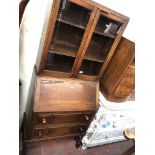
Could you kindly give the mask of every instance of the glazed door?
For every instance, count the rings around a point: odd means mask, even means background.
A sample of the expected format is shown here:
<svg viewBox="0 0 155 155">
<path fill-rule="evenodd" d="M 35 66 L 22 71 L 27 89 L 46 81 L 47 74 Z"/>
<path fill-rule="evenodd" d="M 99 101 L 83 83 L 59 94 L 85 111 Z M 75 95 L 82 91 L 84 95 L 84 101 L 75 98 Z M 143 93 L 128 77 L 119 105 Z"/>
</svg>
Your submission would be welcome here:
<svg viewBox="0 0 155 155">
<path fill-rule="evenodd" d="M 88 23 L 93 11 L 93 7 L 94 6 L 88 5 L 84 2 L 73 0 L 55 0 L 55 3 L 59 3 L 59 7 L 57 11 L 57 16 L 55 20 L 55 23 L 53 32 L 50 44 L 49 45 L 46 63 L 45 64 L 45 70 L 52 71 L 68 73 L 70 74 L 76 57 L 82 42 Z"/>
<path fill-rule="evenodd" d="M 119 31 L 122 24 L 121 23 L 110 18 L 106 14 L 101 12 L 100 14 L 90 41 L 82 61 L 80 68 L 78 72 L 79 76 L 81 73 L 81 75 L 98 76 L 99 73 L 108 54 L 112 46 Z"/>
</svg>

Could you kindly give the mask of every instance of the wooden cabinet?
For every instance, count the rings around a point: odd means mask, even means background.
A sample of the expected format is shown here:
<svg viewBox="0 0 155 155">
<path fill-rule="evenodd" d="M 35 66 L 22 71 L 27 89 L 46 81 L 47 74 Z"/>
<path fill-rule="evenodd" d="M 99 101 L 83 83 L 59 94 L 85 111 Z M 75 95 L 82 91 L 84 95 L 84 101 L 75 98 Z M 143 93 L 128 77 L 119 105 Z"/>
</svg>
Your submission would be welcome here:
<svg viewBox="0 0 155 155">
<path fill-rule="evenodd" d="M 112 57 L 124 31 L 128 23 L 129 18 L 106 7 L 98 4 L 90 0 L 53 0 L 53 4 L 48 23 L 48 27 L 43 45 L 43 49 L 40 62 L 33 104 L 33 114 L 29 126 L 29 135 L 28 141 L 32 141 L 56 138 L 67 136 L 80 135 L 85 132 L 94 114 L 98 107 L 99 99 L 99 82 L 109 63 Z"/>
<path fill-rule="evenodd" d="M 101 79 L 100 88 L 102 92 L 108 100 L 112 101 L 119 102 L 123 101 L 128 100 L 134 91 L 135 87 L 135 44 L 127 39 L 122 37 L 122 38 L 111 61 L 105 73 L 102 77 Z"/>
</svg>

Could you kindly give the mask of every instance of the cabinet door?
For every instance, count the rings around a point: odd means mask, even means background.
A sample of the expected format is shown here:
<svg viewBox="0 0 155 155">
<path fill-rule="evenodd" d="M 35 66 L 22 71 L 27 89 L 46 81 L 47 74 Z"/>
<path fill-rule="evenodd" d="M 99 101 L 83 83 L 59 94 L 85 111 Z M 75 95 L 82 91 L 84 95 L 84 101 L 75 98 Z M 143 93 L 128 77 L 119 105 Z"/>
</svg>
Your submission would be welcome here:
<svg viewBox="0 0 155 155">
<path fill-rule="evenodd" d="M 51 41 L 48 50 L 47 58 L 45 66 L 45 70 L 55 71 L 60 72 L 70 73 L 72 69 L 75 59 L 84 36 L 87 25 L 89 21 L 89 19 L 92 13 L 93 7 L 90 5 L 86 5 L 86 3 L 81 1 L 71 0 L 60 0 L 59 8 L 55 22 L 54 28 Z"/>
<path fill-rule="evenodd" d="M 94 31 L 90 41 L 87 49 L 84 56 L 81 66 L 79 70 L 79 74 L 89 75 L 93 76 L 97 76 L 99 73 L 108 54 L 109 53 L 119 31 L 122 25 L 122 23 L 112 19 L 108 17 L 108 14 L 104 13 L 101 12 L 98 20 Z"/>
</svg>

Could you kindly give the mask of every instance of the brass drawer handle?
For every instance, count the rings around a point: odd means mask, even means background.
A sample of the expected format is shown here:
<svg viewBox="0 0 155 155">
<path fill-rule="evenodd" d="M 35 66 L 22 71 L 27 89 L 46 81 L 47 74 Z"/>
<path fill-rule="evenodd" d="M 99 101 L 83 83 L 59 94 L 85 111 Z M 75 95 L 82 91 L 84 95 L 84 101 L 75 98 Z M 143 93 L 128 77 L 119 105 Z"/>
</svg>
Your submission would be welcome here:
<svg viewBox="0 0 155 155">
<path fill-rule="evenodd" d="M 89 118 L 86 114 L 85 118 L 88 122 Z"/>
<path fill-rule="evenodd" d="M 81 132 L 84 131 L 83 128 L 80 127 L 80 130 Z"/>
<path fill-rule="evenodd" d="M 122 91 L 119 91 L 120 94 L 122 94 Z"/>
<path fill-rule="evenodd" d="M 42 120 L 43 125 L 44 124 L 46 123 L 46 119 L 44 117 Z"/>
</svg>

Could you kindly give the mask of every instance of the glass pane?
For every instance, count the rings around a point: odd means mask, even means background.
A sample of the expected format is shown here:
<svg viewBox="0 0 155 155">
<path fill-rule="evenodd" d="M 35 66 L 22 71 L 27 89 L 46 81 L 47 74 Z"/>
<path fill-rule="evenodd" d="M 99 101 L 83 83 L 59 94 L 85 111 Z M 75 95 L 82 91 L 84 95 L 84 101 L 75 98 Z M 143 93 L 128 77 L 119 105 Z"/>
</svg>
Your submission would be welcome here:
<svg viewBox="0 0 155 155">
<path fill-rule="evenodd" d="M 79 71 L 79 74 L 83 74 L 97 76 L 99 73 L 103 64 L 104 60 L 106 59 L 107 55 L 110 50 L 113 43 L 121 25 L 118 23 L 114 21 L 113 21 L 106 17 L 102 15 L 101 14 L 97 24 L 88 47 Z"/>
<path fill-rule="evenodd" d="M 75 58 L 79 49 L 82 39 L 92 11 L 88 9 L 66 0 L 62 0 L 60 5 L 56 22 L 52 39 L 48 55 L 48 57 L 45 70 L 46 69 L 55 71 L 66 72 L 71 72 L 72 67 L 74 63 Z"/>
</svg>

